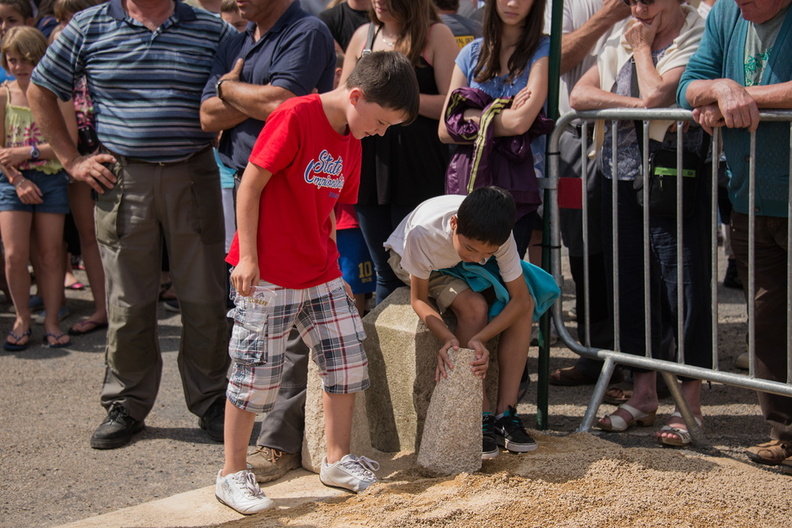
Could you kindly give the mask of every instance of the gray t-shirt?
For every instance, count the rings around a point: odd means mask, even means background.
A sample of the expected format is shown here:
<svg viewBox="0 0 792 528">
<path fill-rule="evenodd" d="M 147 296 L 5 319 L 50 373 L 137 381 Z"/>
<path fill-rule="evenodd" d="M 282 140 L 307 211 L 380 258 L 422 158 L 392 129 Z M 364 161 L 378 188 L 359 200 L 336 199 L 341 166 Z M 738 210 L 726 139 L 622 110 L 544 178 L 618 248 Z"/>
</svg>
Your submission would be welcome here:
<svg viewBox="0 0 792 528">
<path fill-rule="evenodd" d="M 749 24 L 746 35 L 744 65 L 746 87 L 761 84 L 761 78 L 786 15 L 788 6 L 770 20 L 760 24 Z"/>
</svg>

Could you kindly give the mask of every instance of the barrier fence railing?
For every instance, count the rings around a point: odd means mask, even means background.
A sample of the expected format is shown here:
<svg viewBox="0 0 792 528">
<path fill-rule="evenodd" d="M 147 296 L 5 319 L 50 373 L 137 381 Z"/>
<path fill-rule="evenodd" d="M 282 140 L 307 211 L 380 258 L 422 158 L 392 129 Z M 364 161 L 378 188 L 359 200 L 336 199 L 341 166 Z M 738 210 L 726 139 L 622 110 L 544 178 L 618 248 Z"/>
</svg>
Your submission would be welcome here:
<svg viewBox="0 0 792 528">
<path fill-rule="evenodd" d="M 711 257 L 711 309 L 712 364 L 709 369 L 685 364 L 684 339 L 678 339 L 676 361 L 652 358 L 651 333 L 651 306 L 648 280 L 644 280 L 644 311 L 645 355 L 636 355 L 620 351 L 619 298 L 614 286 L 613 303 L 614 350 L 607 350 L 590 346 L 589 295 L 585 296 L 585 335 L 576 340 L 564 325 L 560 297 L 553 307 L 553 321 L 564 344 L 577 354 L 604 361 L 603 366 L 578 431 L 587 431 L 591 429 L 616 365 L 655 370 L 662 374 L 695 442 L 703 443 L 703 435 L 681 393 L 676 376 L 681 376 L 709 381 L 786 396 L 792 396 L 792 332 L 787 332 L 786 357 L 786 383 L 756 377 L 754 312 L 755 270 L 755 216 L 756 160 L 763 146 L 756 144 L 756 132 L 750 132 L 749 197 L 749 264 L 747 289 L 749 302 L 747 308 L 749 369 L 747 374 L 722 371 L 718 356 L 718 162 L 721 145 L 719 129 L 714 129 L 712 144 L 713 160 L 711 173 L 703 175 L 710 178 L 709 193 L 711 214 L 710 235 Z M 693 119 L 692 112 L 679 109 L 611 109 L 595 111 L 572 112 L 560 117 L 548 143 L 548 179 L 544 182 L 549 198 L 543 207 L 550 225 L 550 260 L 551 272 L 561 286 L 563 279 L 561 268 L 561 242 L 558 199 L 560 160 L 559 141 L 561 134 L 573 123 L 580 123 L 580 146 L 583 163 L 581 174 L 586 175 L 587 164 L 597 162 L 588 158 L 587 132 L 596 120 L 611 121 L 613 131 L 619 121 L 643 121 L 642 163 L 644 182 L 649 183 L 649 123 L 654 120 L 675 121 L 680 132 Z M 613 284 L 619 285 L 617 185 L 618 172 L 617 155 L 617 134 L 612 134 L 612 165 L 614 174 L 611 180 L 603 178 L 602 185 L 612 185 L 613 201 L 602 206 L 613 210 Z M 585 291 L 589 291 L 589 249 L 588 208 L 585 183 L 582 179 L 582 221 Z M 792 329 L 792 246 L 787 239 L 787 278 L 786 314 L 787 328 Z M 683 223 L 682 216 L 683 196 L 682 185 L 677 185 L 676 208 L 676 225 L 677 247 L 682 247 Z M 648 207 L 643 207 L 643 235 L 644 278 L 648 277 L 647 265 L 650 253 Z M 792 139 L 792 111 L 764 111 L 760 113 L 762 121 L 789 122 Z M 677 289 L 677 335 L 682 336 L 684 291 L 681 287 Z M 677 135 L 677 179 L 682 180 L 682 148 L 684 132 Z M 787 225 L 787 236 L 792 239 L 792 186 L 789 186 Z M 677 284 L 683 284 L 682 252 L 677 250 Z M 649 184 L 643 185 L 643 203 L 648 203 Z M 790 145 L 789 169 L 792 173 L 792 145 Z"/>
</svg>

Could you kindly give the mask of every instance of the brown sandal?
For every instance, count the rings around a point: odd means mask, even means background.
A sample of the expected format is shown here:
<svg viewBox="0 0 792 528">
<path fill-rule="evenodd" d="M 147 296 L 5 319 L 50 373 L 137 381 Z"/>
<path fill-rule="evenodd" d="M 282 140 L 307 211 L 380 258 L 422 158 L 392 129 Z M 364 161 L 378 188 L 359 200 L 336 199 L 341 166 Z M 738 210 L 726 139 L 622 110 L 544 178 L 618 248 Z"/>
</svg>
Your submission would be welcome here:
<svg viewBox="0 0 792 528">
<path fill-rule="evenodd" d="M 784 461 L 792 456 L 792 442 L 773 440 L 746 449 L 746 454 L 748 458 L 755 462 L 768 465 L 778 465 L 784 463 Z"/>
</svg>

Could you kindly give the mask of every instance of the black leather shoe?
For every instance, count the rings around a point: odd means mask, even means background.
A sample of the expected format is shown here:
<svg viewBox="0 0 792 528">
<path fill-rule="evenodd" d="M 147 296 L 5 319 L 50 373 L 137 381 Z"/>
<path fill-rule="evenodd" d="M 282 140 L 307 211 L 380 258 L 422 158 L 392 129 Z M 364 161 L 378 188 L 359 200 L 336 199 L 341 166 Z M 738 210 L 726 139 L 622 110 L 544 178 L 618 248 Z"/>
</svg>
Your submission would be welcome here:
<svg viewBox="0 0 792 528">
<path fill-rule="evenodd" d="M 143 421 L 139 421 L 131 417 L 125 407 L 119 404 L 113 404 L 108 412 L 107 416 L 100 426 L 96 429 L 91 438 L 91 447 L 95 449 L 112 449 L 124 446 L 129 442 L 133 434 L 137 433 L 143 430 L 145 426 Z"/>
<path fill-rule="evenodd" d="M 199 426 L 206 431 L 210 438 L 221 443 L 224 441 L 224 428 L 225 406 L 226 399 L 224 397 L 216 399 L 199 421 Z"/>
</svg>

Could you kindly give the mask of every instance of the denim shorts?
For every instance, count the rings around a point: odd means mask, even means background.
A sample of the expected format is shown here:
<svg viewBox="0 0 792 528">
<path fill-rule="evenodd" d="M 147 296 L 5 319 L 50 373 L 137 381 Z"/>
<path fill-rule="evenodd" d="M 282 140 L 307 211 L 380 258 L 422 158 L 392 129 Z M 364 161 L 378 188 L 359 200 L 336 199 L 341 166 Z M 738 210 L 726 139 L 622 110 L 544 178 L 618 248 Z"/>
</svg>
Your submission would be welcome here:
<svg viewBox="0 0 792 528">
<path fill-rule="evenodd" d="M 68 190 L 69 177 L 66 171 L 62 170 L 54 174 L 47 174 L 34 170 L 24 170 L 20 173 L 26 179 L 37 185 L 43 194 L 43 204 L 25 204 L 21 202 L 14 187 L 3 174 L 0 178 L 0 211 L 15 211 L 35 213 L 44 213 L 65 214 L 69 213 Z"/>
<path fill-rule="evenodd" d="M 288 289 L 263 281 L 258 284 L 274 292 L 274 299 L 255 310 L 265 310 L 262 331 L 252 331 L 237 322 L 234 326 L 229 346 L 232 365 L 227 391 L 228 400 L 238 408 L 251 412 L 269 412 L 278 396 L 283 370 L 284 354 L 291 329 L 296 327 L 311 352 L 318 367 L 324 392 L 344 394 L 362 391 L 369 387 L 367 359 L 361 343 L 365 336 L 358 312 L 339 278 L 317 286 L 300 290 Z M 228 317 L 234 317 L 234 308 Z"/>
</svg>

